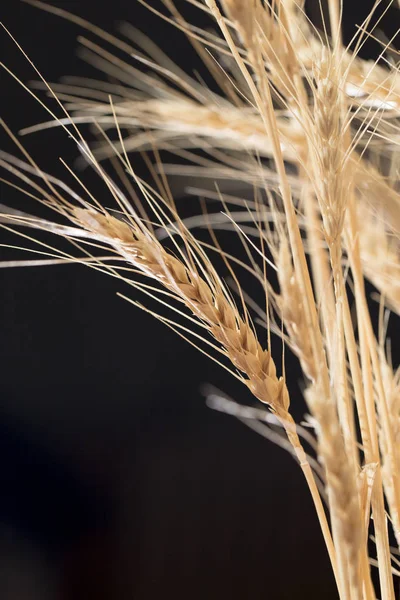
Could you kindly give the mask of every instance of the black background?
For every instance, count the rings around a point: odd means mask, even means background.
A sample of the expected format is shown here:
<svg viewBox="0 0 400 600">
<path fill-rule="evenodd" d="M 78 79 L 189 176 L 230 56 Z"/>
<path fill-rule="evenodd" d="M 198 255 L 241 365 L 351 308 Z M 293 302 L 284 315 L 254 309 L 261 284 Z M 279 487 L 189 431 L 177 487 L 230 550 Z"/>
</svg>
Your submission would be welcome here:
<svg viewBox="0 0 400 600">
<path fill-rule="evenodd" d="M 0 592 L 3 598 L 134 599 L 148 600 L 166 595 L 179 599 L 337 598 L 332 575 L 309 495 L 300 470 L 291 457 L 233 419 L 208 409 L 200 392 L 202 382 L 212 383 L 243 403 L 252 403 L 250 395 L 225 373 L 151 317 L 116 297 L 116 291 L 124 291 L 118 283 L 81 266 L 0 270 L 0 554 Z M 14 0 L 2 0 L 1 19 L 48 81 L 57 81 L 63 74 L 96 75 L 76 54 L 78 26 Z M 67 0 L 53 3 L 112 32 L 119 21 L 127 20 L 156 40 L 187 71 L 202 67 L 183 36 L 134 1 L 91 2 Z M 1 73 L 1 116 L 15 133 L 22 127 L 47 119 L 44 111 L 8 74 Z M 59 155 L 72 166 L 77 154 L 75 146 L 60 129 L 23 138 L 27 148 L 46 170 L 64 177 Z M 0 34 L 3 61 L 24 83 L 37 77 L 5 32 Z M 301 375 L 295 361 L 289 357 L 287 362 L 294 413 L 299 420 L 305 411 L 298 382 Z M 346 37 L 363 18 L 356 2 L 346 2 L 345 21 Z M 33 205 L 2 185 L 0 202 L 34 209 Z M 390 36 L 397 16 L 394 11 L 386 21 Z M 2 133 L 2 147 L 14 151 L 8 137 Z M 19 243 L 3 232 L 4 239 Z M 371 3 L 362 3 L 364 13 Z M 2 257 L 11 255 L 0 248 Z"/>
</svg>

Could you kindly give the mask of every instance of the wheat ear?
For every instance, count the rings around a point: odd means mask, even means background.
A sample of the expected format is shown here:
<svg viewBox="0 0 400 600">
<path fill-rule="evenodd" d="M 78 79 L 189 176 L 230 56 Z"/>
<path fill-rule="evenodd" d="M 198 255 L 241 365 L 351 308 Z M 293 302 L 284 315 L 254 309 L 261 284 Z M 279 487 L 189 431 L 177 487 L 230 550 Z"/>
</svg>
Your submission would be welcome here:
<svg viewBox="0 0 400 600">
<path fill-rule="evenodd" d="M 138 228 L 133 229 L 108 214 L 104 215 L 95 211 L 78 208 L 73 213 L 86 229 L 103 236 L 109 240 L 111 246 L 129 263 L 137 267 L 148 276 L 160 282 L 183 302 L 207 328 L 212 337 L 222 346 L 224 352 L 231 362 L 243 375 L 243 381 L 257 398 L 268 405 L 279 415 L 286 415 L 289 405 L 289 397 L 284 379 L 277 377 L 275 364 L 269 351 L 262 348 L 248 322 L 243 320 L 218 279 L 210 275 L 207 281 L 200 276 L 193 263 L 189 269 L 179 259 L 168 253 L 156 239 Z"/>
</svg>

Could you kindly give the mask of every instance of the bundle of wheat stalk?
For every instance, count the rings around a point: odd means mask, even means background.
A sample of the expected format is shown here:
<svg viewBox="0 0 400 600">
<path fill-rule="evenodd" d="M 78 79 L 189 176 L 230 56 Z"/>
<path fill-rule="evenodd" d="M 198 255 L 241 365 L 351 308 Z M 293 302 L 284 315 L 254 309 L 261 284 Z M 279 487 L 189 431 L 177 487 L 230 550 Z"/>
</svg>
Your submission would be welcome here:
<svg viewBox="0 0 400 600">
<path fill-rule="evenodd" d="M 193 8 L 209 15 L 214 30 L 204 30 L 186 21 L 172 0 L 162 0 L 166 13 L 147 7 L 186 34 L 222 91 L 218 95 L 176 65 L 150 39 L 126 24 L 120 32 L 128 41 L 118 39 L 61 10 L 35 1 L 31 3 L 74 21 L 131 58 L 125 60 L 82 37 L 85 58 L 107 75 L 112 75 L 114 83 L 72 78 L 59 85 L 40 84 L 57 100 L 64 116 L 44 123 L 30 130 L 60 125 L 75 139 L 84 160 L 96 170 L 116 208 L 110 211 L 82 185 L 82 195 L 41 170 L 10 131 L 25 160 L 2 153 L 0 162 L 14 185 L 55 212 L 59 218 L 51 221 L 3 207 L 0 219 L 6 229 L 47 230 L 72 242 L 71 254 L 39 241 L 40 262 L 79 261 L 124 281 L 136 290 L 130 301 L 148 311 L 135 299 L 138 292 L 161 304 L 155 316 L 223 366 L 275 414 L 304 473 L 314 503 L 341 599 L 394 600 L 395 554 L 400 546 L 399 372 L 394 369 L 386 342 L 389 311 L 400 314 L 400 196 L 397 183 L 398 121 L 400 114 L 400 77 L 390 43 L 384 44 L 378 61 L 363 61 L 358 52 L 374 30 L 372 24 L 379 1 L 362 25 L 349 50 L 342 42 L 340 0 L 327 0 L 329 18 L 320 32 L 310 22 L 300 0 L 186 0 Z M 178 170 L 193 177 L 246 182 L 254 195 L 252 199 L 209 191 L 202 194 L 221 203 L 223 212 L 182 220 L 166 179 L 175 167 L 159 165 L 153 173 L 157 186 L 153 189 L 135 173 L 127 156 L 131 151 L 166 150 L 187 161 Z M 270 345 L 270 332 L 278 334 L 298 358 L 304 375 L 306 400 L 315 437 L 325 490 L 319 486 L 320 468 L 303 447 L 291 414 L 284 369 L 279 376 Z M 237 268 L 250 272 L 266 297 L 264 307 L 256 306 L 241 288 Z M 220 227 L 233 230 L 248 262 L 223 251 L 214 232 Z M 364 278 L 375 286 L 381 307 L 379 323 L 373 323 Z M 77 126 L 90 123 L 101 133 L 102 143 L 90 148 Z M 117 185 L 100 163 L 106 157 L 112 158 L 122 185 Z M 195 224 L 209 229 L 213 244 L 207 244 L 194 236 Z M 267 347 L 258 338 L 257 320 L 268 327 Z M 213 250 L 222 258 L 223 273 L 216 270 L 209 253 Z M 370 569 L 377 567 L 379 591 L 374 589 Z M 279 289 L 267 278 L 270 269 L 276 269 Z M 376 560 L 368 558 L 372 538 L 376 546 Z M 173 317 L 165 317 L 164 308 L 171 308 Z M 230 274 L 233 290 L 223 279 Z M 107 135 L 112 129 L 117 135 L 113 141 Z"/>
</svg>

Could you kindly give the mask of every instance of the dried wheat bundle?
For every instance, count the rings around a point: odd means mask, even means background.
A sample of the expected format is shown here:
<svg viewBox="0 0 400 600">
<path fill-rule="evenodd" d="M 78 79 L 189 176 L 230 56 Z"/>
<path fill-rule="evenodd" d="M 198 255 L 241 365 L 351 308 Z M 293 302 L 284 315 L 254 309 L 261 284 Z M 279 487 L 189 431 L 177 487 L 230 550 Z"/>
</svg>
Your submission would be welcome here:
<svg viewBox="0 0 400 600">
<path fill-rule="evenodd" d="M 72 79 L 51 87 L 41 83 L 58 102 L 63 116 L 52 121 L 29 130 L 61 125 L 75 140 L 83 158 L 102 179 L 108 200 L 98 201 L 75 175 L 81 194 L 42 171 L 4 125 L 24 156 L 23 160 L 1 153 L 0 163 L 13 185 L 55 212 L 54 222 L 2 207 L 0 221 L 8 229 L 28 228 L 34 240 L 42 229 L 73 242 L 71 254 L 39 242 L 40 261 L 82 262 L 132 286 L 135 295 L 141 293 L 160 310 L 145 308 L 243 382 L 255 397 L 269 407 L 288 440 L 279 442 L 297 457 L 311 493 L 342 600 L 394 599 L 395 560 L 391 546 L 391 530 L 398 545 L 400 537 L 399 424 L 399 370 L 393 367 L 386 338 L 389 310 L 400 313 L 399 282 L 400 197 L 398 187 L 398 134 L 400 79 L 397 67 L 388 58 L 390 42 L 381 51 L 386 65 L 361 59 L 358 52 L 373 30 L 374 8 L 360 28 L 352 49 L 345 48 L 341 37 L 341 7 L 337 0 L 328 0 L 329 22 L 321 33 L 310 24 L 300 0 L 185 0 L 215 23 L 213 32 L 186 21 L 172 0 L 162 0 L 167 13 L 148 8 L 186 34 L 219 86 L 220 94 L 209 89 L 170 60 L 152 40 L 125 24 L 121 32 L 128 41 L 113 37 L 78 18 L 35 0 L 33 4 L 72 20 L 113 46 L 113 53 L 82 37 L 85 58 L 117 83 Z M 167 174 L 174 172 L 157 161 L 154 190 L 136 175 L 127 153 L 152 148 L 157 159 L 162 148 L 190 162 L 188 172 L 199 181 L 199 176 L 247 182 L 253 194 L 243 198 L 217 190 L 203 194 L 221 206 L 221 212 L 183 220 L 168 184 Z M 299 359 L 305 382 L 305 394 L 317 457 L 307 455 L 292 417 L 284 364 L 280 370 L 271 354 L 270 333 L 277 334 Z M 260 307 L 242 290 L 239 269 L 246 269 L 263 292 L 264 304 Z M 239 255 L 228 254 L 219 244 L 214 229 L 229 228 L 237 235 Z M 373 323 L 364 278 L 374 283 L 382 310 L 379 323 Z M 77 126 L 93 123 L 103 139 L 98 147 L 90 148 Z M 117 176 L 112 179 L 99 161 L 111 156 Z M 208 229 L 212 244 L 200 240 L 193 231 L 197 225 Z M 370 566 L 377 566 L 379 591 L 374 589 Z M 224 274 L 214 267 L 212 252 L 222 259 Z M 376 559 L 368 557 L 370 537 L 376 545 Z M 260 336 L 259 322 L 267 328 L 267 342 Z M 258 413 L 251 427 L 263 432 Z M 134 55 L 141 68 L 119 55 Z M 224 279 L 228 273 L 233 283 L 230 289 Z M 268 275 L 275 269 L 278 285 Z M 267 437 L 281 439 L 268 429 Z"/>
</svg>

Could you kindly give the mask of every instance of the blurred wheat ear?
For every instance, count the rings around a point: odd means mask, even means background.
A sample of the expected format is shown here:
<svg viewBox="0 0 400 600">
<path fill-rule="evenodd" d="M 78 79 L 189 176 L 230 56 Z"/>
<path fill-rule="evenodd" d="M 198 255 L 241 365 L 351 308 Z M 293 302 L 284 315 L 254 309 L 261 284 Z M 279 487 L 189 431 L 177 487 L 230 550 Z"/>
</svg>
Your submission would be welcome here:
<svg viewBox="0 0 400 600">
<path fill-rule="evenodd" d="M 399 372 L 390 355 L 389 316 L 393 310 L 393 333 L 400 310 L 399 285 L 400 196 L 398 183 L 400 80 L 393 40 L 383 42 L 378 60 L 364 60 L 359 52 L 368 38 L 383 39 L 376 27 L 387 10 L 395 11 L 395 3 L 376 3 L 357 31 L 350 48 L 342 40 L 342 7 L 339 0 L 327 0 L 318 28 L 311 23 L 301 0 L 185 0 L 195 16 L 189 23 L 172 0 L 161 0 L 165 13 L 148 4 L 153 13 L 185 33 L 215 82 L 213 90 L 172 62 L 156 42 L 125 23 L 118 38 L 61 9 L 34 0 L 29 3 L 70 20 L 87 31 L 89 38 L 80 38 L 83 57 L 103 74 L 98 81 L 71 77 L 49 87 L 43 78 L 38 86 L 59 102 L 60 119 L 47 108 L 52 120 L 24 130 L 24 134 L 58 125 L 75 139 L 83 161 L 94 169 L 105 187 L 101 202 L 85 186 L 82 177 L 72 172 L 78 192 L 40 169 L 16 138 L 4 127 L 24 156 L 23 160 L 2 152 L 0 162 L 14 186 L 55 212 L 54 222 L 2 206 L 0 222 L 20 235 L 23 226 L 38 243 L 39 263 L 77 262 L 106 273 L 134 289 L 129 301 L 152 314 L 223 367 L 274 413 L 273 426 L 263 426 L 264 413 L 248 413 L 228 402 L 213 401 L 291 451 L 298 460 L 312 496 L 341 600 L 394 600 L 400 538 Z M 273 334 L 298 358 L 304 377 L 303 387 L 313 438 L 292 419 L 284 357 L 273 357 Z M 191 192 L 202 196 L 204 213 L 184 220 L 168 184 L 170 175 L 184 175 L 191 184 Z M 134 172 L 128 155 L 140 150 L 155 182 L 153 188 Z M 72 241 L 71 254 L 40 243 L 40 229 Z M 224 250 L 219 241 L 218 229 L 231 230 L 238 253 Z M 243 289 L 242 273 L 250 274 L 263 300 L 259 303 Z M 381 311 L 376 323 L 364 280 L 373 283 Z M 101 142 L 92 147 L 86 143 L 79 126 L 92 124 Z M 163 150 L 185 164 L 163 164 L 160 154 Z M 196 13 L 209 16 L 210 29 L 196 26 Z M 116 176 L 112 177 L 100 161 L 110 157 Z M 196 226 L 208 231 L 208 241 L 195 233 Z M 374 590 L 372 570 L 376 568 L 379 590 Z M 368 555 L 373 540 L 377 557 Z M 138 294 L 147 299 L 145 307 L 138 302 Z M 16 266 L 15 259 L 1 266 Z M 234 192 L 247 185 L 246 193 Z"/>
</svg>

